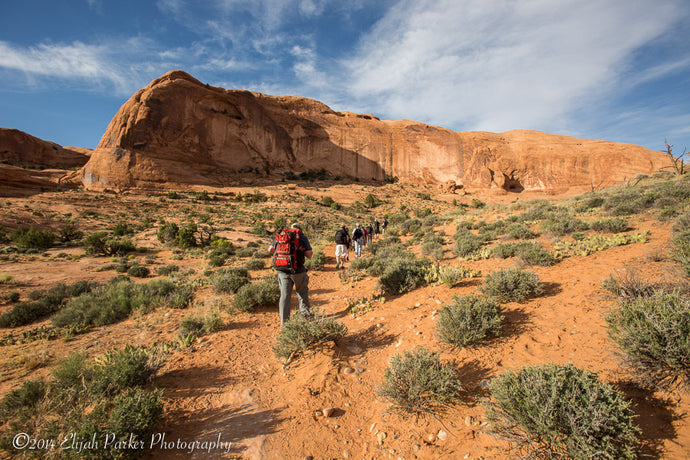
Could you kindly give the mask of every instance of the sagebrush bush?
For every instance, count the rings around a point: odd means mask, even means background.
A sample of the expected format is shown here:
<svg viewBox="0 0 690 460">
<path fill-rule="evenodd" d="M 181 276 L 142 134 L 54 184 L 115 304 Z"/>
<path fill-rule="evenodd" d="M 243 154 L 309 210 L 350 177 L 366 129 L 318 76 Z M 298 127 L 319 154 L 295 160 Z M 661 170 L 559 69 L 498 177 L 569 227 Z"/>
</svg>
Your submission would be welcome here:
<svg viewBox="0 0 690 460">
<path fill-rule="evenodd" d="M 246 284 L 239 288 L 233 300 L 233 307 L 237 310 L 245 312 L 249 312 L 259 308 L 273 306 L 277 305 L 280 295 L 280 291 L 276 277 L 270 277 L 260 280 L 259 282 Z"/>
<path fill-rule="evenodd" d="M 575 232 L 583 231 L 588 229 L 588 224 L 566 213 L 561 213 L 544 222 L 542 225 L 542 232 L 551 234 L 557 236 L 563 236 Z"/>
<path fill-rule="evenodd" d="M 85 251 L 88 255 L 101 255 L 110 256 L 123 255 L 136 249 L 130 239 L 126 237 L 122 238 L 109 236 L 106 232 L 97 232 L 90 235 L 83 240 L 83 243 Z"/>
<path fill-rule="evenodd" d="M 15 242 L 21 249 L 46 249 L 52 246 L 55 242 L 56 236 L 51 230 L 40 230 L 33 227 L 28 228 L 20 225 L 11 235 L 11 240 Z"/>
<path fill-rule="evenodd" d="M 174 273 L 179 272 L 179 266 L 173 264 L 169 264 L 164 266 L 159 267 L 156 269 L 156 273 L 161 276 L 168 276 Z"/>
<path fill-rule="evenodd" d="M 54 313 L 60 309 L 64 301 L 70 298 L 89 292 L 96 287 L 99 283 L 81 281 L 68 286 L 63 284 L 56 285 L 47 290 L 32 291 L 29 295 L 31 301 L 18 303 L 13 306 L 12 310 L 0 315 L 0 327 L 16 327 L 28 324 Z"/>
<path fill-rule="evenodd" d="M 434 260 L 443 260 L 443 249 L 442 242 L 435 240 L 430 240 L 423 243 L 421 247 L 421 251 L 422 255 L 431 257 Z"/>
<path fill-rule="evenodd" d="M 454 237 L 455 241 L 454 252 L 461 257 L 466 257 L 474 253 L 479 250 L 484 242 L 483 238 L 473 234 L 467 230 L 459 230 Z"/>
<path fill-rule="evenodd" d="M 414 258 L 401 258 L 389 260 L 383 269 L 378 282 L 379 285 L 385 293 L 392 294 L 399 294 L 410 291 L 422 285 L 426 282 L 426 276 L 431 266 L 431 262 L 427 259 L 422 259 Z"/>
<path fill-rule="evenodd" d="M 312 258 L 305 261 L 305 266 L 308 270 L 319 271 L 323 270 L 325 265 L 326 257 L 323 248 L 318 248 L 314 249 Z"/>
<path fill-rule="evenodd" d="M 602 282 L 602 287 L 617 296 L 620 300 L 631 301 L 641 297 L 647 297 L 653 295 L 657 289 L 656 285 L 638 277 L 635 271 L 627 270 L 622 274 L 610 275 L 607 279 Z"/>
<path fill-rule="evenodd" d="M 678 385 L 685 387 L 690 386 L 690 300 L 677 292 L 666 293 L 659 291 L 650 296 L 642 296 L 623 302 L 606 317 L 609 336 L 620 348 L 623 354 L 625 363 L 631 368 L 636 379 L 647 387 L 669 388 Z"/>
<path fill-rule="evenodd" d="M 543 286 L 537 274 L 529 270 L 524 271 L 518 268 L 504 269 L 492 272 L 487 275 L 479 289 L 484 294 L 495 297 L 502 301 L 514 301 L 518 302 L 541 295 L 543 291 Z"/>
<path fill-rule="evenodd" d="M 526 367 L 517 372 L 509 370 L 504 374 L 491 380 L 489 386 L 491 397 L 486 403 L 491 432 L 515 444 L 521 454 L 537 458 L 610 459 L 612 460 L 637 458 L 635 450 L 639 429 L 634 422 L 635 413 L 621 393 L 598 379 L 596 374 L 576 368 L 572 364 L 564 365 L 549 364 Z"/>
<path fill-rule="evenodd" d="M 451 365 L 441 362 L 439 354 L 431 352 L 420 346 L 414 350 L 395 355 L 390 360 L 390 365 L 384 372 L 384 381 L 376 391 L 378 395 L 391 401 L 394 409 L 401 411 L 415 414 L 441 412 L 445 406 L 458 400 L 462 387 L 456 371 Z"/>
<path fill-rule="evenodd" d="M 215 292 L 221 294 L 235 293 L 243 286 L 250 282 L 249 274 L 247 269 L 239 268 L 218 269 L 211 277 L 211 283 L 213 286 Z"/>
<path fill-rule="evenodd" d="M 303 352 L 308 348 L 314 344 L 330 341 L 335 341 L 343 337 L 347 334 L 347 327 L 333 318 L 327 318 L 318 314 L 312 319 L 308 318 L 297 311 L 282 327 L 273 350 L 276 356 L 280 358 L 288 358 L 296 353 Z"/>
<path fill-rule="evenodd" d="M 594 221 L 590 223 L 590 229 L 600 232 L 619 233 L 628 230 L 629 226 L 627 219 L 620 217 L 616 217 L 612 218 L 607 218 Z"/>
<path fill-rule="evenodd" d="M 128 280 L 119 280 L 107 285 L 101 285 L 89 292 L 69 300 L 62 309 L 53 316 L 52 321 L 55 326 L 60 327 L 71 325 L 94 325 L 99 326 L 113 323 L 127 317 L 134 311 L 147 312 L 159 306 L 166 306 L 172 308 L 183 308 L 187 306 L 192 296 L 191 287 L 187 285 L 177 284 L 167 280 L 155 280 L 148 283 L 133 283 Z"/>
<path fill-rule="evenodd" d="M 449 288 L 451 288 L 458 284 L 460 281 L 466 278 L 471 278 L 479 275 L 479 272 L 474 271 L 461 266 L 440 266 L 438 272 L 438 280 L 444 284 Z"/>
<path fill-rule="evenodd" d="M 436 333 L 442 341 L 458 347 L 462 347 L 479 342 L 489 337 L 495 337 L 500 334 L 503 317 L 501 305 L 495 299 L 482 296 L 467 295 L 460 297 L 455 296 L 451 303 L 445 305 L 439 310 L 436 322 Z"/>
<path fill-rule="evenodd" d="M 261 270 L 265 268 L 266 268 L 266 264 L 264 260 L 263 259 L 255 258 L 250 258 L 245 264 L 245 268 L 248 270 Z"/>
<path fill-rule="evenodd" d="M 127 269 L 127 273 L 129 276 L 143 278 L 148 277 L 150 274 L 150 269 L 142 265 L 133 265 Z"/>
<path fill-rule="evenodd" d="M 546 250 L 538 244 L 527 244 L 518 248 L 517 255 L 521 261 L 528 265 L 551 266 L 556 263 L 556 259 L 553 253 Z"/>
<path fill-rule="evenodd" d="M 515 239 L 532 239 L 539 236 L 523 223 L 513 223 L 507 227 L 506 232 L 510 236 Z"/>
</svg>

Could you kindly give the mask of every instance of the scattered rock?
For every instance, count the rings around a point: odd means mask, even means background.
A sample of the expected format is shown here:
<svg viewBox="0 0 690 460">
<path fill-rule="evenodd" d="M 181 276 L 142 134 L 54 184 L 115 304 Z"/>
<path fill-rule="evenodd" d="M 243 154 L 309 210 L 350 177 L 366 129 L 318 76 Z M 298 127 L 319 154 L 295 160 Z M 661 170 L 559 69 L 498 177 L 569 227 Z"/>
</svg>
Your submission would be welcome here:
<svg viewBox="0 0 690 460">
<path fill-rule="evenodd" d="M 353 374 L 355 371 L 352 367 L 346 366 L 342 368 L 341 371 L 344 374 Z"/>
<path fill-rule="evenodd" d="M 448 435 L 447 432 L 441 429 L 441 430 L 438 431 L 437 436 L 439 440 L 444 441 L 446 440 Z"/>
<path fill-rule="evenodd" d="M 351 456 L 351 452 L 348 450 L 343 450 L 342 453 L 343 458 L 350 458 Z"/>
<path fill-rule="evenodd" d="M 328 418 L 333 416 L 335 413 L 337 409 L 333 407 L 328 407 L 330 408 L 324 408 L 322 411 L 324 416 Z"/>
<path fill-rule="evenodd" d="M 412 450 L 416 453 L 418 453 L 421 449 L 421 445 L 417 444 L 415 444 L 412 446 Z"/>
<path fill-rule="evenodd" d="M 316 417 L 320 417 L 323 416 L 323 412 L 320 410 L 316 410 L 314 414 Z"/>
<path fill-rule="evenodd" d="M 488 389 L 489 387 L 489 381 L 487 380 L 483 380 L 478 383 L 477 387 L 483 389 Z"/>
<path fill-rule="evenodd" d="M 374 424 L 373 422 L 369 429 L 370 432 L 372 432 L 376 426 L 376 425 L 375 421 Z"/>
<path fill-rule="evenodd" d="M 474 425 L 476 420 L 475 419 L 473 416 L 469 416 L 469 415 L 465 417 L 465 422 L 466 426 L 470 426 Z"/>
<path fill-rule="evenodd" d="M 387 436 L 387 433 L 385 432 L 379 432 L 377 435 L 377 443 L 380 445 L 382 445 Z"/>
<path fill-rule="evenodd" d="M 349 352 L 353 354 L 358 354 L 362 353 L 363 349 L 362 348 L 358 346 L 353 344 L 346 347 Z"/>
<path fill-rule="evenodd" d="M 436 435 L 432 433 L 429 433 L 426 438 L 426 442 L 432 444 L 430 443 L 434 443 L 436 440 Z"/>
</svg>

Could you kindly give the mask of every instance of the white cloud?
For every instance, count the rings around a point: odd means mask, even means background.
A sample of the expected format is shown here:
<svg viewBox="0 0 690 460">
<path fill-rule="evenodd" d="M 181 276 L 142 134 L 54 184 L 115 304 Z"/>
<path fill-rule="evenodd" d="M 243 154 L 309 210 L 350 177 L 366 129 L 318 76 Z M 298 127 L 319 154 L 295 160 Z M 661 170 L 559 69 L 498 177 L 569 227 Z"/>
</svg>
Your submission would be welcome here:
<svg viewBox="0 0 690 460">
<path fill-rule="evenodd" d="M 389 116 L 410 118 L 462 129 L 481 129 L 495 131 L 522 128 L 560 129 L 566 125 L 569 111 L 612 90 L 616 85 L 634 51 L 665 32 L 678 16 L 680 1 L 660 2 L 641 0 L 636 2 L 571 0 L 555 2 L 551 0 L 514 1 L 508 0 L 463 1 L 455 0 L 402 0 L 361 40 L 357 53 L 345 62 L 353 77 L 345 83 L 361 105 Z"/>
</svg>

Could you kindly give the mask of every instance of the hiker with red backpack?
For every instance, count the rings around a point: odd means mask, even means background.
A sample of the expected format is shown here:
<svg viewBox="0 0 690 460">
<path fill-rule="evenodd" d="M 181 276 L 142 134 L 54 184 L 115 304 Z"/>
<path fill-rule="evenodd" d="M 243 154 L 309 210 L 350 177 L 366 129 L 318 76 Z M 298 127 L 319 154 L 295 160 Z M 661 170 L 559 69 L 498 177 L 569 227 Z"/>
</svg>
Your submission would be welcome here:
<svg viewBox="0 0 690 460">
<path fill-rule="evenodd" d="M 308 239 L 302 232 L 299 224 L 293 223 L 289 229 L 284 229 L 277 235 L 275 241 L 267 248 L 273 255 L 272 267 L 277 271 L 280 291 L 279 312 L 282 326 L 290 319 L 290 303 L 293 284 L 299 300 L 299 310 L 302 315 L 308 317 L 312 317 L 308 296 L 308 285 L 309 279 L 304 263 L 305 259 L 311 259 L 313 251 Z"/>
</svg>

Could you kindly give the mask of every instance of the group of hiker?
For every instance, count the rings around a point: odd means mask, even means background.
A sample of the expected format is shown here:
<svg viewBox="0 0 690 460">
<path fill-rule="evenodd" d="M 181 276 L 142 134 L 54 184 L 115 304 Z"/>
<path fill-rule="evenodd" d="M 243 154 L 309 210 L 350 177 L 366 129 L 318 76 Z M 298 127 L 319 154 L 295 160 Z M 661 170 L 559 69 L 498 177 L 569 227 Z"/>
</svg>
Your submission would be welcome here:
<svg viewBox="0 0 690 460">
<path fill-rule="evenodd" d="M 336 250 L 335 248 L 336 269 L 345 268 L 345 262 L 349 260 L 349 251 L 351 247 L 354 249 L 356 259 L 361 257 L 362 248 L 373 241 L 378 239 L 379 235 L 384 234 L 389 222 L 384 218 L 381 222 L 376 217 L 373 222 L 365 226 L 357 223 L 351 234 L 345 224 L 342 224 L 335 234 Z"/>
</svg>

